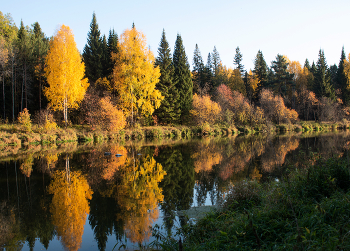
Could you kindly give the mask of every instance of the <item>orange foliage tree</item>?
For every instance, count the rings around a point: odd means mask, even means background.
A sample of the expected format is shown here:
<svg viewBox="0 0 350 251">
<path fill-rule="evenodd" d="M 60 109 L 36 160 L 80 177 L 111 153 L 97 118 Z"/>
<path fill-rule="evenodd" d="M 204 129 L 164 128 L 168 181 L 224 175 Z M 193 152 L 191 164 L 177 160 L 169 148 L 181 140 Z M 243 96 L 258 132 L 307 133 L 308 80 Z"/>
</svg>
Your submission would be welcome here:
<svg viewBox="0 0 350 251">
<path fill-rule="evenodd" d="M 285 105 L 282 97 L 278 95 L 273 95 L 272 91 L 271 91 L 267 89 L 263 89 L 260 95 L 260 103 L 265 115 L 266 119 L 278 124 L 283 123 L 288 123 L 292 122 L 293 123 L 297 121 L 298 117 L 298 113 L 293 109 L 288 109 Z"/>
<path fill-rule="evenodd" d="M 190 112 L 197 124 L 203 124 L 205 123 L 214 124 L 215 122 L 219 117 L 221 111 L 221 107 L 215 102 L 210 99 L 210 96 L 206 95 L 202 97 L 196 94 L 193 97 L 193 108 Z"/>
</svg>

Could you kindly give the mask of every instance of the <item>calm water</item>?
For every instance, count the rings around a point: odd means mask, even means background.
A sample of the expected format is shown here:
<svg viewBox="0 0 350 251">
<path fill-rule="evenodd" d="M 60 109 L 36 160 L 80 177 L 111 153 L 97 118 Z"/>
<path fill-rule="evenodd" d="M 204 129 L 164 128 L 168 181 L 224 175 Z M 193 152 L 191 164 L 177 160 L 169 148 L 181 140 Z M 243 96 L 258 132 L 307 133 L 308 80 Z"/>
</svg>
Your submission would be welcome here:
<svg viewBox="0 0 350 251">
<path fill-rule="evenodd" d="M 224 138 L 209 138 L 186 141 L 142 142 L 126 144 L 83 145 L 69 144 L 52 147 L 32 146 L 22 149 L 11 147 L 0 149 L 0 247 L 10 250 L 110 250 L 114 247 L 129 250 L 137 249 L 140 244 L 144 245 L 153 241 L 150 228 L 156 224 L 160 226 L 164 235 L 175 231 L 176 227 L 186 223 L 187 219 L 177 216 L 177 211 L 189 209 L 194 206 L 213 205 L 222 200 L 229 188 L 241 179 L 257 179 L 262 182 L 281 177 L 286 169 L 303 168 L 320 155 L 327 157 L 348 154 L 350 143 L 350 132 L 339 133 L 287 135 L 271 136 L 265 135 Z"/>
</svg>

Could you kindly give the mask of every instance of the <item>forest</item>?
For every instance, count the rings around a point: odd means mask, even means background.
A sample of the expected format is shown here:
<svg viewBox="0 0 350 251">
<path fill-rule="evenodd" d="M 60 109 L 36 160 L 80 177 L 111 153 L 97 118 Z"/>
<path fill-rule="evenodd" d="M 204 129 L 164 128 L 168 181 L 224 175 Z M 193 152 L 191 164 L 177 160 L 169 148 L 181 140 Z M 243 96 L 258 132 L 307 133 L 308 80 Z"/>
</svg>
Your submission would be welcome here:
<svg viewBox="0 0 350 251">
<path fill-rule="evenodd" d="M 208 54 L 206 64 L 197 44 L 194 49 L 191 68 L 180 33 L 176 39 L 172 54 L 164 29 L 161 35 L 156 57 L 148 47 L 145 34 L 138 30 L 135 24 L 118 36 L 114 30 L 110 30 L 108 36 L 100 33 L 95 13 L 93 13 L 86 44 L 82 53 L 78 51 L 74 39 L 73 30 L 63 24 L 53 37 L 46 37 L 37 21 L 28 27 L 22 21 L 19 28 L 15 25 L 11 15 L 0 12 L 0 77 L 1 82 L 0 115 L 2 123 L 15 123 L 22 114 L 27 114 L 34 123 L 41 125 L 48 123 L 62 125 L 88 125 L 95 129 L 117 131 L 127 127 L 167 125 L 211 125 L 218 124 L 226 127 L 241 125 L 251 126 L 312 121 L 327 122 L 348 121 L 350 116 L 350 56 L 346 58 L 345 49 L 340 47 L 339 65 L 327 65 L 324 51 L 320 48 L 317 62 L 310 62 L 307 58 L 304 63 L 289 60 L 287 56 L 278 54 L 269 66 L 265 60 L 262 51 L 258 51 L 254 60 L 254 69 L 246 69 L 242 63 L 243 54 L 238 46 L 232 57 L 234 68 L 223 65 L 216 47 Z"/>
</svg>

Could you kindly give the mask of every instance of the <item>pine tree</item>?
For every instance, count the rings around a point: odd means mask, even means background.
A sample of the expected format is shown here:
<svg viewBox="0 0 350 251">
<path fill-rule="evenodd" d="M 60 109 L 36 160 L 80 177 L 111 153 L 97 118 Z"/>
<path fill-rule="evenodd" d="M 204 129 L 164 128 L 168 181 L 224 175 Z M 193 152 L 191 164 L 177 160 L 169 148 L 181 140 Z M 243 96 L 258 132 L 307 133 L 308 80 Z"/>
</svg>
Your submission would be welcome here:
<svg viewBox="0 0 350 251">
<path fill-rule="evenodd" d="M 117 54 L 118 52 L 118 45 L 119 41 L 118 40 L 118 36 L 114 29 L 109 31 L 108 44 L 108 64 L 107 77 L 108 77 L 112 74 L 114 65 L 114 61 L 112 59 L 112 53 Z"/>
<path fill-rule="evenodd" d="M 197 44 L 196 44 L 194 52 L 193 61 L 193 70 L 192 72 L 193 78 L 194 92 L 196 93 L 203 88 L 204 88 L 206 82 L 205 69 L 205 68 L 201 54 Z"/>
<path fill-rule="evenodd" d="M 345 74 L 344 67 L 345 62 L 346 58 L 344 47 L 342 47 L 342 50 L 340 59 L 337 71 L 337 88 L 339 88 L 340 89 L 342 93 L 342 97 L 343 101 L 346 105 L 349 105 L 350 104 L 350 100 L 348 100 L 349 94 L 346 92 L 348 92 L 346 88 L 347 86 L 347 78 Z"/>
<path fill-rule="evenodd" d="M 257 90 L 253 98 L 254 101 L 257 101 L 258 98 L 262 89 L 266 87 L 268 78 L 268 68 L 264 58 L 262 52 L 259 50 L 255 58 L 254 65 L 254 69 L 253 71 L 254 75 L 258 82 Z"/>
<path fill-rule="evenodd" d="M 87 43 L 84 48 L 83 53 L 83 58 L 85 65 L 85 69 L 86 67 L 85 73 L 89 80 L 90 84 L 95 83 L 97 79 L 101 78 L 103 75 L 103 65 L 102 61 L 103 49 L 102 39 L 100 36 L 100 31 L 96 19 L 95 13 L 94 12 L 90 26 L 90 30 L 88 34 Z"/>
<path fill-rule="evenodd" d="M 316 66 L 316 71 L 314 75 L 315 79 L 315 88 L 314 92 L 319 96 L 321 97 L 325 96 L 327 97 L 334 98 L 334 92 L 330 83 L 329 75 L 327 74 L 328 68 L 326 60 L 324 54 L 324 52 L 321 48 L 319 52 L 319 57 Z"/>
<path fill-rule="evenodd" d="M 164 97 L 159 108 L 155 110 L 155 114 L 161 124 L 171 124 L 178 123 L 180 116 L 179 100 L 178 92 L 173 82 L 174 68 L 172 62 L 172 58 L 170 49 L 166 37 L 164 29 L 163 30 L 162 35 L 158 50 L 158 57 L 156 58 L 155 65 L 159 67 L 161 75 L 158 83 L 156 87 L 161 93 Z"/>
<path fill-rule="evenodd" d="M 306 67 L 309 71 L 311 68 L 310 64 L 308 59 L 306 59 L 304 65 L 304 69 Z"/>
<path fill-rule="evenodd" d="M 239 69 L 240 73 L 242 78 L 245 74 L 244 67 L 242 64 L 242 59 L 243 55 L 241 54 L 240 49 L 238 46 L 236 49 L 236 53 L 234 57 L 234 61 L 233 62 L 235 66 L 236 64 L 236 68 Z"/>
<path fill-rule="evenodd" d="M 275 92 L 282 96 L 286 95 L 288 90 L 291 86 L 293 78 L 293 74 L 290 74 L 287 70 L 289 64 L 286 60 L 286 58 L 282 55 L 278 54 L 275 61 L 272 61 L 271 69 L 272 75 L 271 74 L 270 84 L 273 88 Z"/>
<path fill-rule="evenodd" d="M 178 91 L 179 91 L 180 101 L 181 116 L 180 117 L 181 123 L 184 124 L 188 120 L 189 116 L 189 112 L 192 106 L 192 102 L 193 82 L 192 83 L 190 68 L 180 34 L 178 34 L 176 39 L 174 51 L 173 55 L 174 75 L 174 79 L 175 85 Z"/>
</svg>

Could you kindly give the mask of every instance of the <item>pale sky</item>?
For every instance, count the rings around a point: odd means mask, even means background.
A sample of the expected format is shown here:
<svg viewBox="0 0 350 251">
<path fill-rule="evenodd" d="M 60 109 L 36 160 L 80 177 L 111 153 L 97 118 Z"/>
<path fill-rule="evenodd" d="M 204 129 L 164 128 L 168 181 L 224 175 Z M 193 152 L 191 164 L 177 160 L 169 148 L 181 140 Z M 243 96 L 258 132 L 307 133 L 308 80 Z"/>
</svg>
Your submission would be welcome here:
<svg viewBox="0 0 350 251">
<path fill-rule="evenodd" d="M 147 36 L 147 42 L 156 56 L 163 27 L 172 52 L 173 51 L 177 33 L 181 34 L 189 61 L 192 67 L 193 52 L 197 42 L 205 64 L 209 53 L 216 46 L 224 66 L 233 67 L 233 59 L 237 45 L 243 55 L 243 63 L 246 69 L 252 69 L 255 57 L 259 49 L 263 52 L 264 57 L 269 67 L 277 54 L 286 55 L 289 59 L 298 61 L 303 65 L 307 57 L 311 63 L 318 60 L 318 53 L 320 49 L 324 50 L 328 65 L 338 64 L 343 46 L 347 55 L 350 51 L 350 0 L 295 0 L 291 1 L 279 0 L 266 0 L 262 1 L 242 0 L 202 0 L 198 1 L 184 0 L 173 1 L 159 0 L 149 0 L 111 1 L 97 0 L 93 1 L 69 0 L 54 1 L 46 0 L 3 0 L 0 6 L 0 10 L 3 14 L 10 13 L 19 28 L 21 18 L 25 25 L 30 25 L 37 21 L 47 36 L 52 36 L 61 23 L 67 25 L 73 30 L 78 49 L 82 52 L 85 45 L 91 22 L 93 12 L 96 13 L 97 22 L 102 34 L 108 36 L 109 29 L 114 28 L 118 36 L 134 22 L 137 29 L 142 31 Z"/>
</svg>

